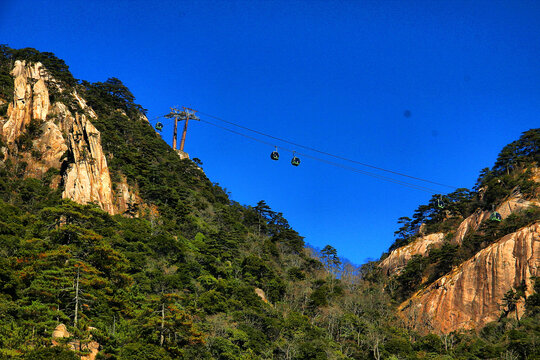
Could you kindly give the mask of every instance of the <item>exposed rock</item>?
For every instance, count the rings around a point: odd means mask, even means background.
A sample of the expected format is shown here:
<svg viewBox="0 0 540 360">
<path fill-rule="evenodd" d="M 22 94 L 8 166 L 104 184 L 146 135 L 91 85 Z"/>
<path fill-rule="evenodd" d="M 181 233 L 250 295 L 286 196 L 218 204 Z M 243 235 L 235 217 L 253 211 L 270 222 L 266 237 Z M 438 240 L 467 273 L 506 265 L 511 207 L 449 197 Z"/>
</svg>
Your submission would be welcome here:
<svg viewBox="0 0 540 360">
<path fill-rule="evenodd" d="M 41 136 L 34 140 L 33 141 L 33 145 L 32 152 L 19 153 L 23 160 L 28 164 L 25 176 L 34 177 L 41 177 L 51 168 L 55 168 L 60 169 L 62 157 L 68 148 L 60 128 L 53 121 L 47 121 L 40 126 Z M 35 158 L 32 153 L 36 152 L 39 154 L 39 158 Z"/>
<path fill-rule="evenodd" d="M 53 346 L 55 346 L 59 345 L 59 342 L 54 339 L 69 337 L 72 335 L 67 331 L 67 327 L 63 324 L 58 324 L 60 325 L 57 325 L 52 334 L 52 338 L 53 338 L 52 342 Z"/>
<path fill-rule="evenodd" d="M 518 195 L 510 198 L 497 207 L 497 211 L 500 213 L 502 218 L 504 219 L 514 212 L 520 211 L 525 209 L 533 205 L 539 205 L 539 202 L 534 200 L 530 201 L 523 199 L 519 193 Z"/>
<path fill-rule="evenodd" d="M 64 176 L 64 191 L 62 196 L 83 204 L 94 202 L 100 205 L 100 207 L 111 214 L 115 213 L 113 202 L 112 187 L 108 166 L 101 144 L 100 133 L 87 119 L 85 115 L 76 114 L 74 120 L 71 114 L 66 113 L 66 119 L 71 120 L 64 123 L 64 127 L 68 127 L 68 149 L 73 158 L 71 163 L 68 166 Z"/>
<path fill-rule="evenodd" d="M 268 299 L 266 298 L 265 293 L 262 289 L 258 288 L 255 288 L 254 290 L 257 295 L 266 303 L 268 303 Z"/>
<path fill-rule="evenodd" d="M 422 223 L 418 228 L 417 234 L 421 236 L 427 235 L 424 233 L 426 233 L 426 229 L 427 227 L 425 223 Z"/>
<path fill-rule="evenodd" d="M 95 360 L 97 355 L 99 351 L 99 343 L 95 341 L 86 341 L 82 342 L 78 340 L 72 340 L 67 343 L 69 348 L 73 351 L 82 352 L 81 360 Z M 52 345 L 57 346 L 61 343 L 56 339 L 67 338 L 72 336 L 67 330 L 66 326 L 63 324 L 59 324 L 53 332 L 52 337 Z M 87 329 L 89 330 L 96 329 L 90 327 Z M 90 339 L 92 337 L 90 334 Z"/>
<path fill-rule="evenodd" d="M 97 115 L 92 108 L 87 105 L 86 100 L 79 96 L 77 92 L 75 90 L 72 94 L 73 97 L 75 98 L 79 105 L 81 109 L 83 109 L 91 118 L 96 119 L 97 117 Z"/>
<path fill-rule="evenodd" d="M 136 192 L 132 191 L 127 183 L 127 179 L 123 176 L 121 182 L 116 184 L 116 193 L 114 205 L 117 213 L 124 214 L 128 216 L 137 217 L 139 216 L 142 210 L 149 210 L 144 203 L 142 199 Z"/>
<path fill-rule="evenodd" d="M 46 121 L 41 127 L 42 134 L 38 139 L 34 141 L 34 148 L 40 152 L 41 156 L 40 161 L 44 163 L 47 168 L 55 167 L 59 168 L 61 164 L 60 160 L 62 156 L 68 148 L 67 146 L 61 130 L 53 121 Z"/>
<path fill-rule="evenodd" d="M 15 77 L 14 82 L 14 97 L 13 102 L 9 105 L 7 114 L 8 116 L 8 121 L 3 124 L 2 134 L 7 144 L 13 143 L 22 133 L 31 120 L 33 111 L 32 106 L 32 87 L 29 80 L 32 78 L 32 67 L 27 67 L 24 61 L 16 61 L 15 66 L 11 73 Z M 42 111 L 41 107 L 37 111 L 38 115 L 41 115 Z M 38 63 L 35 67 L 42 65 Z"/>
<path fill-rule="evenodd" d="M 433 234 L 425 235 L 418 238 L 411 243 L 407 245 L 394 250 L 378 265 L 382 270 L 388 274 L 394 274 L 399 272 L 414 255 L 426 255 L 430 247 L 441 245 L 444 240 L 444 233 L 435 233 Z M 477 231 L 482 223 L 490 218 L 491 211 L 484 211 L 478 209 L 460 223 L 452 240 L 453 244 L 461 244 L 467 233 Z M 510 214 L 526 209 L 534 205 L 539 206 L 540 202 L 536 200 L 527 200 L 523 198 L 520 192 L 516 189 L 509 197 L 498 206 L 495 210 L 500 213 L 503 219 L 507 218 Z M 419 234 L 423 234 L 423 223 L 419 230 Z"/>
<path fill-rule="evenodd" d="M 189 155 L 188 153 L 181 150 L 176 150 L 177 154 L 179 155 L 180 159 L 189 159 Z"/>
<path fill-rule="evenodd" d="M 49 99 L 49 95 L 47 87 L 43 78 L 41 78 L 33 85 L 33 100 L 32 115 L 35 120 L 45 120 L 47 116 L 50 104 Z"/>
<path fill-rule="evenodd" d="M 521 193 L 518 191 L 514 191 L 509 197 L 498 206 L 495 210 L 501 214 L 502 219 L 506 218 L 511 214 L 526 209 L 531 206 L 540 204 L 537 200 L 530 200 L 523 199 Z M 468 232 L 476 231 L 484 221 L 488 220 L 491 214 L 491 211 L 483 211 L 479 209 L 477 211 L 461 222 L 452 241 L 457 244 L 461 244 L 464 238 Z"/>
<path fill-rule="evenodd" d="M 540 167 L 534 167 L 532 170 L 533 175 L 532 178 L 533 181 L 538 182 L 540 183 Z"/>
<path fill-rule="evenodd" d="M 534 224 L 523 228 L 514 233 L 507 235 L 479 252 L 475 256 L 415 295 L 401 306 L 403 314 L 418 313 L 423 314 L 431 327 L 445 333 L 460 329 L 469 329 L 482 326 L 491 321 L 497 320 L 501 312 L 501 305 L 504 294 L 511 289 L 519 286 L 522 280 L 526 281 L 529 296 L 532 286 L 532 277 L 536 276 L 540 262 L 540 221 Z"/>
<path fill-rule="evenodd" d="M 430 247 L 440 244 L 444 241 L 445 233 L 434 233 L 417 238 L 412 242 L 391 252 L 388 257 L 383 260 L 379 265 L 384 272 L 388 274 L 393 274 L 400 271 L 414 255 L 419 255 L 426 256 Z"/>
<path fill-rule="evenodd" d="M 7 149 L 2 151 L 2 157 L 7 157 L 10 152 L 27 163 L 25 176 L 40 177 L 51 168 L 60 169 L 64 160 L 63 171 L 64 197 L 83 204 L 96 203 L 103 209 L 112 214 L 116 213 L 113 199 L 112 186 L 106 159 L 101 144 L 100 133 L 86 117 L 97 118 L 95 112 L 87 105 L 85 100 L 74 91 L 71 94 L 84 114 L 77 113 L 73 115 L 63 103 L 50 104 L 47 84 L 55 86 L 59 91 L 63 91 L 58 84 L 47 72 L 41 63 L 27 64 L 23 61 L 16 61 L 11 74 L 15 77 L 14 84 L 14 98 L 8 109 L 8 119 L 2 126 L 0 134 L 8 145 Z M 32 140 L 32 151 L 23 151 L 13 144 L 17 138 L 22 135 L 32 119 L 42 122 L 40 136 Z M 52 183 L 58 185 L 58 179 Z M 66 150 L 69 156 L 65 159 Z"/>
<path fill-rule="evenodd" d="M 485 220 L 489 219 L 491 212 L 487 211 L 482 211 L 481 209 L 477 209 L 474 213 L 461 222 L 457 229 L 456 233 L 452 241 L 454 243 L 461 244 L 464 238 L 468 232 L 476 231 Z"/>
<path fill-rule="evenodd" d="M 138 118 L 139 116 L 139 120 L 148 122 L 149 124 L 149 121 L 147 117 L 147 116 L 142 113 L 139 113 Z"/>
<path fill-rule="evenodd" d="M 14 97 L 8 108 L 8 120 L 3 124 L 1 133 L 6 143 L 12 148 L 11 152 L 17 153 L 28 165 L 26 169 L 26 176 L 39 177 L 51 167 L 60 167 L 60 158 L 67 148 L 61 132 L 55 124 L 46 120 L 50 107 L 49 94 L 46 82 L 50 78 L 40 62 L 29 66 L 23 61 L 16 61 L 11 74 L 15 77 L 14 84 Z M 26 128 L 32 119 L 46 123 L 41 125 L 42 137 L 33 140 L 33 150 L 39 154 L 39 159 L 34 158 L 30 152 L 24 153 L 15 148 L 13 144 L 18 137 L 23 134 Z M 5 157 L 10 152 L 9 146 L 3 152 Z"/>
</svg>

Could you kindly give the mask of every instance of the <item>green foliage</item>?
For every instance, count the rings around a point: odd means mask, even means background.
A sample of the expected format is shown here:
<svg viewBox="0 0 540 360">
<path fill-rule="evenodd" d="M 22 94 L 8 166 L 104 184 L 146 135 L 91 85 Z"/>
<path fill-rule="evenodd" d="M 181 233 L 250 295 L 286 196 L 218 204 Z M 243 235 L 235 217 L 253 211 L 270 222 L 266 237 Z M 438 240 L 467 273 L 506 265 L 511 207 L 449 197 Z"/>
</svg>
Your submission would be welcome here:
<svg viewBox="0 0 540 360">
<path fill-rule="evenodd" d="M 51 348 L 51 332 L 58 323 L 64 323 L 77 341 L 88 342 L 90 334 L 100 344 L 99 359 L 436 359 L 498 358 L 511 353 L 523 359 L 538 356 L 538 281 L 526 302 L 527 310 L 518 321 L 512 315 L 476 334 L 454 334 L 453 342 L 434 334 L 419 335 L 396 316 L 395 303 L 425 285 L 421 279 L 432 281 L 450 271 L 457 262 L 503 235 L 538 219 L 537 209 L 510 216 L 500 223 L 490 223 L 468 236 L 460 248 L 447 242 L 424 257 L 413 257 L 389 287 L 374 261 L 359 268 L 339 258 L 336 250 L 328 244 L 318 256 L 305 246 L 304 238 L 290 226 L 284 215 L 260 200 L 255 206 L 243 206 L 229 199 L 227 190 L 209 180 L 193 161 L 183 160 L 154 132 L 129 89 L 116 77 L 97 83 L 77 82 L 61 59 L 33 49 L 14 50 L 0 45 L 0 99 L 12 96 L 12 77 L 8 74 L 15 60 L 40 61 L 66 89 L 79 91 L 99 116 L 91 121 L 99 129 L 114 183 L 125 181 L 139 191 L 142 201 L 134 211 L 112 217 L 94 205 L 80 205 L 61 198 L 61 190 L 48 187 L 59 170 L 50 170 L 42 180 L 25 178 L 25 163 L 9 159 L 0 165 L 0 356 L 28 359 L 75 359 L 76 355 L 61 346 Z M 456 221 L 471 214 L 479 205 L 487 208 L 518 185 L 525 194 L 534 194 L 536 188 L 530 181 L 530 171 L 518 172 L 537 158 L 537 130 L 531 130 L 499 159 L 495 167 L 484 174 L 482 182 L 490 187 L 482 203 L 476 193 L 462 188 L 442 197 L 446 208 L 437 207 L 438 194 L 417 209 L 412 218 L 400 218 L 394 249 L 414 240 L 422 223 L 426 233 L 451 230 Z M 31 123 L 26 135 L 19 139 L 18 147 L 31 151 L 32 140 L 39 135 L 40 123 Z M 522 287 L 511 291 L 505 300 L 508 309 L 526 294 Z M 66 102 L 72 110 L 81 111 L 65 94 L 51 89 L 53 100 Z M 266 293 L 267 303 L 254 292 L 257 287 Z M 506 164 L 514 164 L 516 171 L 506 175 Z"/>
<path fill-rule="evenodd" d="M 64 348 L 60 347 L 52 347 L 50 348 L 41 348 L 31 351 L 24 356 L 24 360 L 48 360 L 52 359 L 63 360 L 79 360 L 80 358 L 74 352 Z"/>
<path fill-rule="evenodd" d="M 130 343 L 121 348 L 119 352 L 119 358 L 127 360 L 166 360 L 171 359 L 170 355 L 162 348 L 156 345 L 152 344 Z"/>
<path fill-rule="evenodd" d="M 532 129 L 523 133 L 519 139 L 505 146 L 499 154 L 494 166 L 493 165 L 491 176 L 497 176 L 502 175 L 505 171 L 508 172 L 513 169 L 520 167 L 524 167 L 532 163 L 540 163 L 540 129 Z"/>
<path fill-rule="evenodd" d="M 73 88 L 78 86 L 78 81 L 74 78 L 65 62 L 49 52 L 41 52 L 33 48 L 13 49 L 5 45 L 0 45 L 0 98 L 10 101 L 13 97 L 13 80 L 10 75 L 12 69 L 16 60 L 26 61 L 28 63 L 32 63 L 41 62 L 47 70 L 55 79 L 62 88 Z M 69 105 L 73 109 L 78 109 L 78 107 L 65 92 L 61 92 L 55 84 L 49 83 L 49 91 L 52 101 L 61 100 Z M 4 110 L 0 106 L 0 117 Z"/>
<path fill-rule="evenodd" d="M 456 256 L 456 252 L 459 247 L 458 245 L 453 245 L 449 242 L 445 242 L 440 248 L 434 248 L 430 249 L 428 258 L 430 262 L 435 264 L 431 271 L 431 273 L 429 276 L 428 282 L 432 282 L 452 270 L 453 266 L 458 264 L 458 259 Z"/>
<path fill-rule="evenodd" d="M 0 116 L 5 116 L 7 109 L 7 103 L 13 99 L 14 84 L 13 79 L 10 74 L 11 70 L 13 66 L 13 60 L 12 49 L 6 45 L 0 44 L 0 98 L 7 102 L 5 105 L 0 106 Z"/>
<path fill-rule="evenodd" d="M 534 293 L 527 297 L 526 302 L 526 306 L 527 314 L 531 316 L 536 316 L 540 314 L 540 278 L 535 276 L 534 281 Z"/>
<path fill-rule="evenodd" d="M 89 104 L 97 113 L 102 114 L 111 110 L 115 110 L 119 109 L 125 111 L 129 116 L 147 112 L 141 106 L 134 103 L 135 97 L 127 87 L 118 79 L 113 77 L 104 82 L 89 83 L 85 81 L 81 82 L 86 91 L 85 96 L 90 102 Z"/>
<path fill-rule="evenodd" d="M 423 272 L 426 268 L 428 259 L 420 255 L 414 255 L 408 262 L 401 274 L 397 277 L 397 281 L 399 285 L 399 293 L 403 301 L 410 295 L 416 291 L 421 283 L 422 276 Z"/>
<path fill-rule="evenodd" d="M 40 121 L 32 119 L 28 125 L 25 132 L 18 138 L 17 137 L 16 143 L 19 149 L 23 151 L 28 151 L 32 149 L 33 145 L 33 140 L 38 138 L 43 132 L 41 128 L 42 123 Z"/>
</svg>

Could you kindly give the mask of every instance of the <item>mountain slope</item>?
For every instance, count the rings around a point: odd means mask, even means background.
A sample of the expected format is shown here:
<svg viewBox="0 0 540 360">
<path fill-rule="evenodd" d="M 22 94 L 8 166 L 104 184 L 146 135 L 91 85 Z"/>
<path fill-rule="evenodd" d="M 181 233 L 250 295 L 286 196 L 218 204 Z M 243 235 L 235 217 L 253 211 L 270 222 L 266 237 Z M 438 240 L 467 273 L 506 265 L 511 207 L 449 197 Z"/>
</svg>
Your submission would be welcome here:
<svg viewBox="0 0 540 360">
<path fill-rule="evenodd" d="M 483 169 L 475 191 L 468 193 L 466 197 L 456 197 L 453 193 L 446 197 L 447 206 L 443 209 L 436 209 L 434 204 L 419 207 L 413 220 L 400 221 L 405 224 L 398 232 L 397 246 L 381 260 L 379 266 L 384 273 L 390 276 L 389 283 L 397 282 L 396 299 L 403 301 L 400 307 L 405 318 L 423 318 L 414 325 L 424 329 L 428 328 L 447 333 L 453 331 L 480 327 L 503 316 L 507 316 L 508 306 L 503 300 L 507 293 L 520 289 L 520 296 L 509 306 L 523 312 L 524 299 L 530 295 L 540 262 L 538 250 L 540 239 L 537 222 L 540 218 L 538 153 L 539 132 L 536 128 L 527 132 L 518 140 L 503 148 L 493 169 Z M 500 221 L 493 220 L 494 213 L 500 215 Z M 433 233 L 425 235 L 426 229 Z"/>
<path fill-rule="evenodd" d="M 540 265 L 540 222 L 536 222 L 504 237 L 479 252 L 472 258 L 461 264 L 426 288 L 413 295 L 411 299 L 404 304 L 404 313 L 411 312 L 423 315 L 424 321 L 429 322 L 432 327 L 446 333 L 462 329 L 478 328 L 499 319 L 504 296 L 510 289 L 517 289 L 524 286 L 524 297 L 529 296 L 533 290 L 533 280 Z M 524 301 L 519 301 L 516 312 L 520 314 L 524 314 Z"/>
<path fill-rule="evenodd" d="M 451 343 L 448 336 L 414 330 L 422 319 L 410 324 L 402 319 L 397 303 L 452 272 L 452 266 L 488 249 L 490 244 L 537 221 L 539 214 L 509 216 L 498 226 L 482 224 L 461 236 L 461 244 L 443 242 L 441 248 L 422 250 L 427 255 L 403 260 L 403 270 L 397 278 L 380 273 L 378 264 L 368 263 L 359 268 L 343 260 L 330 245 L 318 252 L 305 246 L 304 239 L 291 228 L 284 216 L 261 201 L 250 207 L 233 202 L 219 185 L 211 182 L 191 160 L 181 159 L 154 131 L 131 92 L 115 77 L 95 84 L 75 79 L 64 62 L 48 52 L 0 47 L 0 358 L 29 359 L 72 359 L 90 356 L 90 349 L 98 350 L 98 359 L 443 359 L 493 358 L 514 354 L 525 359 L 539 354 L 534 345 L 539 332 L 540 301 L 528 273 L 526 311 L 519 307 L 520 323 L 508 316 L 486 326 L 484 333 L 459 332 Z M 523 197 L 531 201 L 537 194 L 526 168 L 533 163 L 530 152 L 504 155 L 517 168 L 506 174 L 505 162 L 484 174 L 479 185 L 483 192 L 461 190 L 446 196 L 448 214 L 433 208 L 434 202 L 422 207 L 401 230 L 395 249 L 431 234 L 448 234 L 477 209 L 487 212 L 493 203 L 501 202 L 517 184 Z M 423 223 L 423 236 L 414 230 Z M 53 333 L 70 337 L 53 339 Z M 418 284 L 410 279 L 427 278 Z"/>
</svg>

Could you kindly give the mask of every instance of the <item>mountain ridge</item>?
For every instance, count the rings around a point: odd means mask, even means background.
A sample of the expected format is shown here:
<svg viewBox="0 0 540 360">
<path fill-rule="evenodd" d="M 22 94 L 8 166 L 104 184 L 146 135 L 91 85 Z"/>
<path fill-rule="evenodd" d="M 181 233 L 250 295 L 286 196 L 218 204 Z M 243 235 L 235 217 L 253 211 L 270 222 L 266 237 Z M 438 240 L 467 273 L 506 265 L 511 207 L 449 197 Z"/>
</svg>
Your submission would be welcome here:
<svg viewBox="0 0 540 360">
<path fill-rule="evenodd" d="M 518 140 L 504 148 L 492 169 L 483 169 L 475 190 L 460 189 L 444 196 L 437 195 L 415 212 L 412 219 L 402 217 L 393 251 L 397 251 L 426 236 L 437 234 L 437 247 L 422 246 L 421 252 L 403 260 L 401 273 L 379 266 L 390 259 L 357 267 L 343 261 L 330 244 L 318 252 L 306 247 L 303 237 L 291 228 L 282 213 L 272 210 L 263 200 L 250 207 L 233 202 L 223 188 L 211 182 L 192 160 L 182 159 L 155 133 L 130 90 L 115 78 L 95 83 L 75 80 L 66 64 L 52 54 L 29 49 L 14 50 L 4 46 L 0 50 L 0 95 L 1 151 L 0 176 L 0 266 L 0 355 L 10 358 L 38 359 L 57 358 L 73 359 L 88 355 L 80 344 L 98 342 L 98 359 L 435 359 L 491 358 L 514 355 L 524 359 L 539 355 L 535 343 L 540 305 L 532 262 L 527 263 L 528 273 L 511 279 L 492 293 L 490 307 L 504 298 L 505 305 L 500 318 L 481 312 L 467 315 L 481 328 L 477 333 L 450 326 L 447 319 L 435 316 L 427 327 L 423 317 L 399 309 L 423 308 L 422 313 L 433 316 L 432 304 L 446 304 L 442 299 L 407 303 L 435 293 L 429 292 L 473 257 L 498 246 L 500 240 L 537 222 L 539 215 L 535 207 L 520 212 L 503 204 L 524 205 L 511 196 L 518 185 L 520 194 L 533 204 L 537 199 L 538 129 L 529 130 Z M 52 347 L 52 333 L 63 322 L 69 337 Z M 493 205 L 502 213 L 508 210 L 500 224 L 485 220 Z M 436 205 L 441 197 L 446 204 L 443 210 Z M 444 317 L 456 308 L 446 305 Z"/>
</svg>

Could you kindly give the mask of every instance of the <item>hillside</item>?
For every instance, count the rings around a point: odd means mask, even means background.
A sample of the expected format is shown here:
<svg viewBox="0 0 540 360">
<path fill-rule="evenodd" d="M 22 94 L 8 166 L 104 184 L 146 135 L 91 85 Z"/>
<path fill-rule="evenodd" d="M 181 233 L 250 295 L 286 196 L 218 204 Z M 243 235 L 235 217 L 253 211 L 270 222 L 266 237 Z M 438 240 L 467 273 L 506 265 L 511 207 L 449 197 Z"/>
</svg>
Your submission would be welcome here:
<svg viewBox="0 0 540 360">
<path fill-rule="evenodd" d="M 343 260 L 330 245 L 318 253 L 305 245 L 303 237 L 291 228 L 283 214 L 259 200 L 253 206 L 238 204 L 216 183 L 212 183 L 194 162 L 181 158 L 157 135 L 130 90 L 115 77 L 95 84 L 75 79 L 65 63 L 52 54 L 30 49 L 17 50 L 1 46 L 0 59 L 0 357 L 18 359 L 436 359 L 534 358 L 540 354 L 538 346 L 540 308 L 539 283 L 533 281 L 538 261 L 538 171 L 539 129 L 530 130 L 503 150 L 493 168 L 482 172 L 475 190 L 462 189 L 444 197 L 445 209 L 436 207 L 436 195 L 428 205 L 421 205 L 412 219 L 402 218 L 395 245 L 382 261 L 357 267 Z M 455 302 L 445 300 L 437 291 L 456 276 L 475 276 L 467 266 L 474 258 L 489 259 L 483 254 L 513 242 L 532 252 L 503 251 L 521 264 L 519 273 L 490 294 L 489 315 L 477 321 Z M 415 308 L 446 325 L 450 322 L 440 315 L 460 311 L 462 324 L 475 322 L 475 326 L 443 327 L 406 311 Z M 496 223 L 485 219 L 494 205 L 505 219 Z M 506 301 L 501 316 L 493 316 L 493 302 L 502 301 Z M 442 304 L 436 311 L 426 308 L 433 303 Z M 485 281 L 474 288 L 481 291 Z M 422 243 L 429 237 L 431 246 Z"/>
<path fill-rule="evenodd" d="M 540 170 L 537 166 L 539 158 L 537 130 L 529 130 L 520 139 L 503 148 L 493 169 L 483 169 L 473 192 L 462 188 L 441 198 L 433 197 L 431 204 L 419 207 L 412 218 L 401 218 L 400 223 L 404 225 L 396 232 L 398 238 L 390 253 L 384 256 L 379 266 L 383 272 L 389 276 L 387 283 L 393 290 L 394 298 L 403 302 L 400 306 L 401 313 L 407 318 L 422 316 L 423 320 L 414 325 L 419 328 L 426 327 L 446 333 L 464 329 L 476 329 L 500 318 L 502 299 L 513 291 L 521 293 L 514 300 L 517 314 L 524 311 L 525 298 L 532 294 L 537 269 L 540 265 L 540 232 L 538 227 L 540 216 L 539 200 Z M 445 205 L 441 208 L 436 201 L 442 201 Z M 501 217 L 497 220 L 493 218 L 496 213 Z"/>
</svg>

